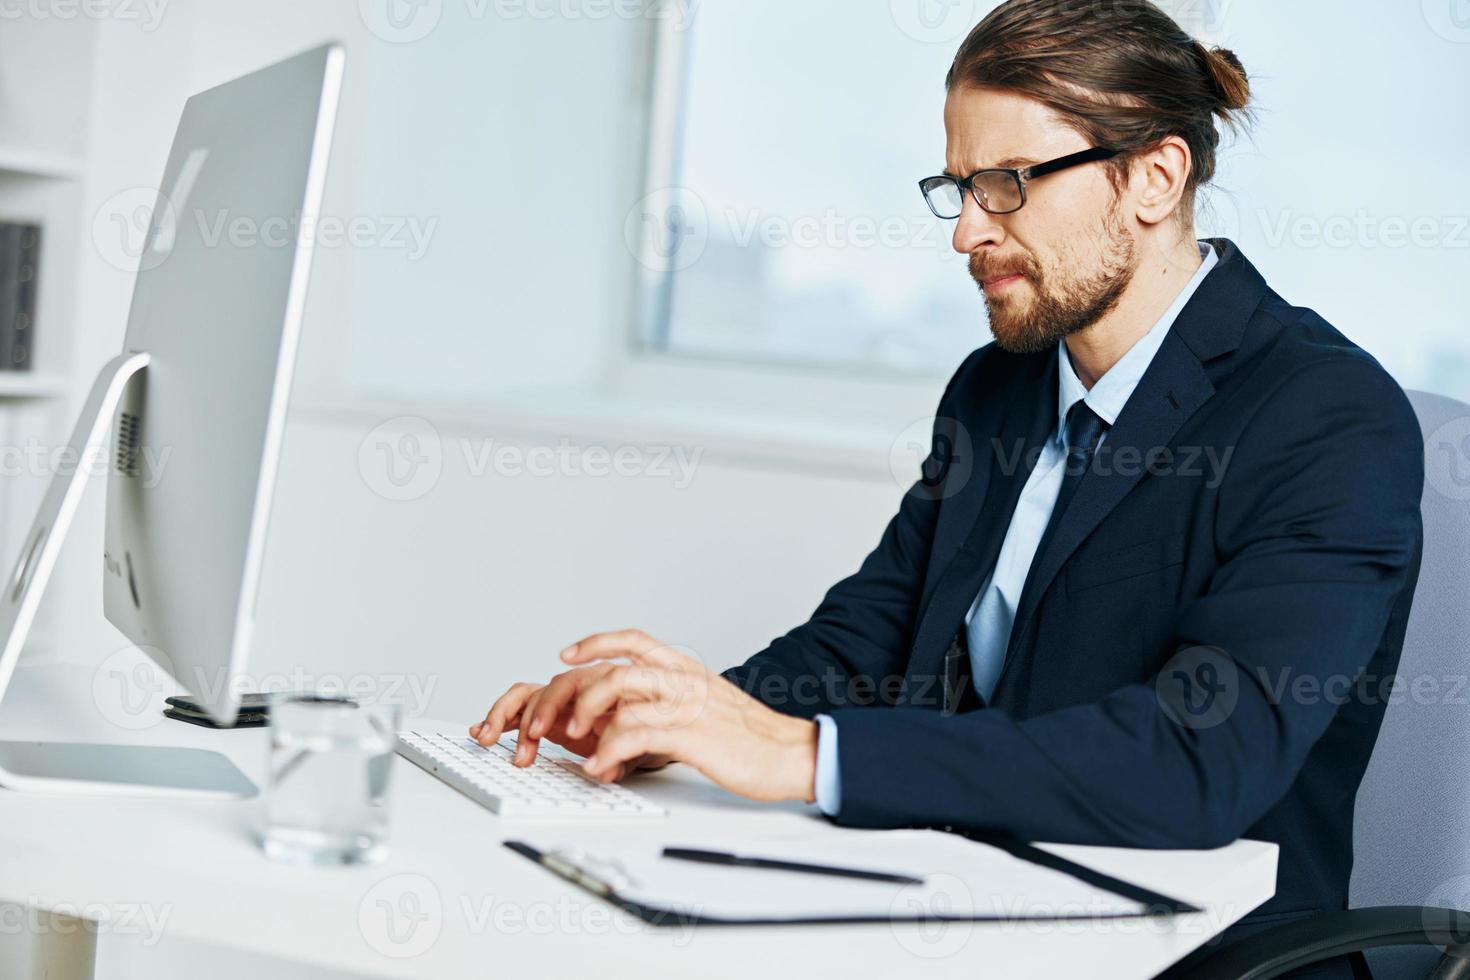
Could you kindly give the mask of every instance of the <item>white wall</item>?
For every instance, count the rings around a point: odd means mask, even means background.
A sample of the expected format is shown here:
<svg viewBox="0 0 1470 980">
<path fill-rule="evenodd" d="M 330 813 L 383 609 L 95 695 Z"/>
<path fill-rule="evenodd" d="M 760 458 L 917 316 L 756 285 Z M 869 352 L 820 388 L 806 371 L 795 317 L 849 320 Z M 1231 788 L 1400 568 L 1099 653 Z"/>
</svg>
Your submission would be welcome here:
<svg viewBox="0 0 1470 980">
<path fill-rule="evenodd" d="M 348 79 L 325 213 L 440 217 L 440 231 L 425 259 L 410 263 L 389 250 L 319 249 L 293 406 L 336 396 L 353 323 L 387 313 L 401 320 L 404 368 L 432 390 L 438 332 L 475 321 L 490 370 L 473 373 L 490 398 L 528 387 L 562 393 L 592 384 L 608 343 L 623 329 L 619 293 L 628 261 L 613 184 L 637 180 L 636 61 L 644 23 L 615 20 L 476 19 L 469 5 L 444 4 L 445 19 L 430 39 L 406 45 L 387 44 L 366 31 L 354 4 L 174 2 L 154 32 L 121 22 L 102 24 L 88 197 L 103 214 L 119 191 L 156 182 L 183 96 L 329 37 L 348 45 Z M 413 501 L 380 496 L 381 473 L 360 460 L 361 445 L 382 419 L 371 414 L 293 413 L 259 605 L 254 670 L 274 680 L 297 673 L 390 677 L 411 671 L 434 691 L 431 713 L 458 718 L 481 712 L 508 682 L 546 674 L 559 647 L 591 630 L 637 624 L 723 664 L 735 662 L 807 616 L 827 585 L 853 568 L 878 536 L 900 493 L 882 454 L 855 470 L 757 460 L 726 438 L 684 430 L 677 448 L 700 461 L 686 487 L 659 477 L 509 476 L 471 471 L 485 440 L 556 447 L 570 431 L 557 423 L 506 415 L 468 427 L 425 409 L 440 431 L 444 470 L 433 490 Z M 100 492 L 66 551 L 62 582 L 49 599 L 65 613 L 64 657 L 96 663 L 124 643 L 100 617 Z M 99 254 L 86 257 L 82 376 L 117 349 L 125 320 L 130 277 Z M 600 425 L 593 420 L 571 433 L 578 446 L 668 443 L 666 426 Z M 405 73 L 424 72 L 423 87 L 400 92 L 384 82 Z M 447 393 L 456 393 L 457 362 L 437 358 Z M 469 46 L 484 51 L 469 78 L 455 78 Z M 436 133 L 472 130 L 442 152 Z M 476 212 L 474 223 L 455 222 L 455 208 Z M 466 282 L 484 299 L 466 303 Z"/>
<path fill-rule="evenodd" d="M 687 487 L 663 478 L 474 475 L 468 462 L 485 442 L 555 447 L 570 433 L 579 446 L 670 443 L 668 427 L 517 420 L 463 425 L 431 412 L 442 443 L 442 473 L 433 489 L 412 502 L 385 499 L 381 471 L 361 463 L 360 448 L 381 419 L 368 414 L 303 413 L 293 407 L 336 396 L 349 358 L 352 325 L 362 316 L 390 315 L 403 321 L 404 367 L 421 387 L 432 384 L 438 332 L 472 319 L 483 336 L 482 364 L 462 376 L 494 384 L 493 398 L 524 387 L 586 390 L 621 328 L 620 280 L 627 261 L 612 185 L 637 180 L 634 61 L 643 25 L 623 22 L 446 22 L 431 40 L 398 48 L 365 31 L 354 3 L 173 1 L 153 31 L 122 21 L 100 23 L 85 210 L 103 219 L 131 189 L 156 185 L 184 96 L 324 39 L 339 38 L 349 47 L 348 79 L 326 213 L 439 215 L 441 230 L 424 262 L 354 249 L 319 249 L 260 601 L 253 671 L 269 682 L 334 676 L 431 694 L 421 709 L 438 718 L 477 718 L 511 681 L 547 676 L 562 645 L 592 630 L 640 625 L 721 665 L 736 662 L 807 616 L 827 585 L 852 569 L 875 540 L 900 496 L 882 454 L 859 468 L 773 461 L 741 449 L 741 441 L 682 429 L 676 441 L 700 460 Z M 100 615 L 101 482 L 84 505 L 47 602 L 61 623 L 55 656 L 95 664 L 127 644 Z M 97 368 L 120 347 L 132 282 L 104 238 L 83 255 L 75 402 Z M 104 977 L 175 975 L 209 956 L 180 943 L 146 951 L 109 938 L 102 946 Z M 386 91 L 373 66 L 407 63 L 426 73 L 427 91 Z M 444 52 L 482 50 L 472 85 L 457 81 Z M 479 131 L 452 153 L 442 153 L 435 134 L 447 127 Z M 547 199 L 576 189 L 563 181 L 583 170 L 600 175 L 559 205 Z M 466 393 L 454 363 L 440 363 L 445 390 Z M 259 963 L 210 968 L 217 977 L 258 975 Z M 422 152 L 389 154 L 385 146 L 406 141 Z M 464 199 L 464 173 L 486 198 Z M 477 212 L 475 222 L 454 223 L 456 210 Z M 464 302 L 467 281 L 483 298 Z"/>
</svg>

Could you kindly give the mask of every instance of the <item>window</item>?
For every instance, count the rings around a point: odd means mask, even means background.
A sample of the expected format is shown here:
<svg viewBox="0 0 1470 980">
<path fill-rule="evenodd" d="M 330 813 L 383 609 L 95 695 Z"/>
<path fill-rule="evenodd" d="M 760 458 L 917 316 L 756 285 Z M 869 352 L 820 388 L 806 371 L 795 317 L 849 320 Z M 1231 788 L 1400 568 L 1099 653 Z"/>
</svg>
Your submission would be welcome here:
<svg viewBox="0 0 1470 980">
<path fill-rule="evenodd" d="M 942 77 L 966 31 L 996 4 L 990 0 L 904 0 L 858 4 L 836 0 L 701 0 L 687 26 L 662 31 L 655 88 L 647 198 L 630 214 L 626 236 L 640 258 L 636 334 L 641 351 L 717 360 L 944 375 L 988 337 L 982 302 L 949 241 L 952 227 L 929 216 L 914 183 L 943 167 Z M 1162 5 L 1195 37 L 1236 50 L 1251 76 L 1260 115 L 1249 137 L 1222 141 L 1216 178 L 1195 210 L 1198 236 L 1231 238 L 1288 301 L 1313 308 L 1384 363 L 1402 384 L 1470 400 L 1470 345 L 1465 328 L 1470 279 L 1461 273 L 1470 244 L 1467 198 L 1459 189 L 1469 131 L 1448 121 L 1461 118 L 1469 28 L 1439 4 L 1411 5 L 1389 17 L 1323 0 L 1282 5 L 1248 0 L 1166 0 Z M 1389 67 L 1365 74 L 1367 62 Z"/>
<path fill-rule="evenodd" d="M 950 250 L 951 223 L 936 220 L 924 205 L 916 181 L 943 168 L 943 81 L 957 42 L 974 18 L 935 37 L 903 26 L 888 4 L 854 4 L 847 0 L 705 0 L 689 23 L 661 30 L 648 194 L 630 214 L 626 231 L 640 262 L 638 334 L 646 350 L 722 359 L 947 375 L 967 352 L 988 340 L 982 305 L 963 258 Z"/>
</svg>

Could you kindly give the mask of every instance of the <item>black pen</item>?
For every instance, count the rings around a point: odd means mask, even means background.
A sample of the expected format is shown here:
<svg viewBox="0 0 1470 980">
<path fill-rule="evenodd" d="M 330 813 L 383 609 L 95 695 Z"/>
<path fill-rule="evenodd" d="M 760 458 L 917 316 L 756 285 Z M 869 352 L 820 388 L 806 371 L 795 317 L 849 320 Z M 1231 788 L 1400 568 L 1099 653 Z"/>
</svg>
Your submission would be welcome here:
<svg viewBox="0 0 1470 980">
<path fill-rule="evenodd" d="M 686 848 L 664 847 L 661 856 L 674 859 L 731 866 L 768 869 L 905 884 L 924 884 L 924 879 L 907 875 L 857 869 L 845 868 L 739 855 L 730 853 Z"/>
</svg>

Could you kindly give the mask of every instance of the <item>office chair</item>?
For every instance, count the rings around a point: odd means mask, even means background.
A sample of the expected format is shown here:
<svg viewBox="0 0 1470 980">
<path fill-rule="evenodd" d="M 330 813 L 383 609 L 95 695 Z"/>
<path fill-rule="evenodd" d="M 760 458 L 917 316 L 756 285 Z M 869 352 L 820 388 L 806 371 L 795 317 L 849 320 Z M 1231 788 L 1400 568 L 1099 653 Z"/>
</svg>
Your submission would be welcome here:
<svg viewBox="0 0 1470 980">
<path fill-rule="evenodd" d="M 1432 394 L 1409 392 L 1426 441 L 1426 482 L 1423 500 L 1424 542 L 1423 562 L 1398 672 L 1399 687 L 1388 707 L 1374 751 L 1357 796 L 1354 817 L 1354 860 L 1348 910 L 1318 915 L 1264 931 L 1229 946 L 1203 961 L 1192 975 L 1198 980 L 1265 980 L 1332 957 L 1363 951 L 1377 980 L 1470 980 L 1470 774 L 1464 765 L 1470 743 L 1470 515 L 1470 405 Z"/>
</svg>

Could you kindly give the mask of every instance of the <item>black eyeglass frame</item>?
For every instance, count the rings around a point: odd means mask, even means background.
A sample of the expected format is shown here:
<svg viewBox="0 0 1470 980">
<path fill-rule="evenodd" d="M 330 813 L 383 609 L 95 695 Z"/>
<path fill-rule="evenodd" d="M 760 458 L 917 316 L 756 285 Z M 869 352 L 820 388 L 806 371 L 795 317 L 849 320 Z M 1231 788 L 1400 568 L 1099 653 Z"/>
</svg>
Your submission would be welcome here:
<svg viewBox="0 0 1470 980">
<path fill-rule="evenodd" d="M 944 220 L 957 220 L 961 215 L 948 216 L 941 214 L 930 200 L 929 190 L 935 180 L 953 183 L 963 192 L 968 192 L 982 210 L 995 215 L 1015 213 L 1025 206 L 1027 199 L 1027 186 L 1030 181 L 1043 176 L 1088 163 L 1107 160 L 1119 155 L 1122 150 L 1105 147 L 1093 147 L 1045 162 L 1022 168 L 988 168 L 977 171 L 962 179 L 948 174 L 930 176 L 919 181 L 919 186 L 927 205 L 937 218 Z M 1019 202 L 1015 208 L 997 210 L 986 205 L 975 187 L 975 181 L 982 175 L 1002 173 L 1011 177 L 1019 191 Z"/>
</svg>

